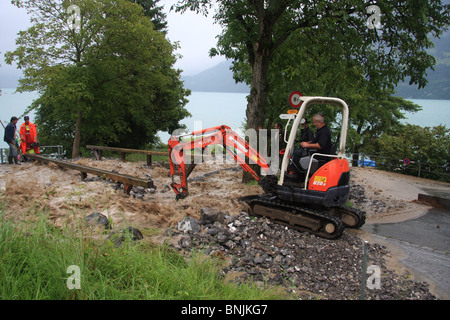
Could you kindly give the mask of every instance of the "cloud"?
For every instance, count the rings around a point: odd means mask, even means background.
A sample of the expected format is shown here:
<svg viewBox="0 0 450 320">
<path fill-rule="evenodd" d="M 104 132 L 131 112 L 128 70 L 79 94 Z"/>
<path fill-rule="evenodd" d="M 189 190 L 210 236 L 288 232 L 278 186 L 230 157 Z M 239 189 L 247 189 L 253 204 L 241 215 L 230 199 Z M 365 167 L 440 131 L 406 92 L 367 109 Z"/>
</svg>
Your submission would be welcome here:
<svg viewBox="0 0 450 320">
<path fill-rule="evenodd" d="M 15 88 L 17 84 L 17 80 L 22 77 L 22 71 L 17 69 L 17 65 L 7 65 L 4 58 L 4 54 L 8 51 L 13 51 L 16 47 L 15 40 L 19 31 L 24 30 L 31 26 L 26 10 L 22 8 L 18 8 L 10 3 L 10 1 L 0 1 L 0 28 L 1 32 L 0 43 L 0 88 Z"/>
<path fill-rule="evenodd" d="M 174 2 L 173 0 L 162 0 L 159 4 L 164 6 L 164 10 L 167 14 L 168 30 L 168 37 L 171 42 L 179 41 L 181 47 L 178 52 L 183 58 L 175 65 L 184 71 L 183 75 L 194 75 L 211 67 L 225 60 L 225 57 L 219 57 L 209 58 L 209 50 L 216 45 L 217 39 L 215 37 L 221 33 L 221 27 L 215 24 L 211 14 L 207 17 L 187 10 L 184 14 L 169 11 L 170 7 Z"/>
<path fill-rule="evenodd" d="M 168 30 L 168 39 L 172 42 L 179 41 L 180 47 L 177 52 L 183 57 L 176 62 L 175 67 L 183 70 L 183 75 L 195 75 L 225 60 L 224 57 L 209 58 L 209 49 L 216 46 L 216 36 L 221 33 L 221 27 L 213 23 L 214 21 L 210 14 L 208 17 L 188 11 L 183 14 L 170 11 L 170 6 L 175 2 L 172 0 L 161 0 L 158 5 L 164 6 L 164 10 L 167 14 Z M 10 1 L 2 0 L 0 3 L 0 29 L 2 33 L 0 39 L 0 88 L 14 88 L 17 84 L 17 80 L 22 77 L 22 71 L 17 69 L 17 65 L 7 65 L 4 59 L 4 54 L 15 49 L 15 40 L 19 31 L 25 30 L 31 26 L 26 10 L 12 5 Z"/>
</svg>

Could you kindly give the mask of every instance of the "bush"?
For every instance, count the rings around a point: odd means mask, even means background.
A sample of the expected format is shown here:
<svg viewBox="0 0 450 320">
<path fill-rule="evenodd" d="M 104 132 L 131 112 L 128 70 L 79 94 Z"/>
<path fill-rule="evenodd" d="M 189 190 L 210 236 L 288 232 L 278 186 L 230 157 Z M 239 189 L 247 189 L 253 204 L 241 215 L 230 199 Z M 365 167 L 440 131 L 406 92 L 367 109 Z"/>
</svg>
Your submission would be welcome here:
<svg viewBox="0 0 450 320">
<path fill-rule="evenodd" d="M 364 149 L 365 153 L 370 154 L 374 154 L 384 158 L 400 160 L 408 158 L 412 165 L 403 168 L 405 173 L 417 176 L 419 168 L 417 164 L 421 163 L 421 177 L 449 181 L 450 169 L 450 130 L 441 125 L 432 128 L 428 127 L 421 127 L 416 125 L 406 124 L 408 125 L 397 127 L 390 132 L 384 134 L 379 138 L 373 141 L 369 146 Z"/>
</svg>

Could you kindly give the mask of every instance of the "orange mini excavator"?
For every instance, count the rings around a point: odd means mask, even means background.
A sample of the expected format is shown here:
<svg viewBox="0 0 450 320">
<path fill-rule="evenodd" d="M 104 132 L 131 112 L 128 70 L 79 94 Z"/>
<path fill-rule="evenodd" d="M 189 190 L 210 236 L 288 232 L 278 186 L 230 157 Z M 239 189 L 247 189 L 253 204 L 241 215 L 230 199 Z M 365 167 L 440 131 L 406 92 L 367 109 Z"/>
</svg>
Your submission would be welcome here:
<svg viewBox="0 0 450 320">
<path fill-rule="evenodd" d="M 201 160 L 192 155 L 193 149 L 201 149 L 203 152 L 208 145 L 221 145 L 245 171 L 249 172 L 262 186 L 264 193 L 250 196 L 242 197 L 238 199 L 246 208 L 250 215 L 267 217 L 278 223 L 328 239 L 335 239 L 340 237 L 345 227 L 358 228 L 365 223 L 365 213 L 357 209 L 346 206 L 350 188 L 350 171 L 349 164 L 344 155 L 348 124 L 348 105 L 342 100 L 337 98 L 321 97 L 301 97 L 302 102 L 297 114 L 282 115 L 288 119 L 284 139 L 287 144 L 281 165 L 281 169 L 274 173 L 268 161 L 264 158 L 243 139 L 228 127 L 223 125 L 193 132 L 189 134 L 176 136 L 172 135 L 169 142 L 170 173 L 172 177 L 172 187 L 176 194 L 176 199 L 182 199 L 188 196 L 188 188 L 187 179 L 194 168 Z M 293 163 L 294 144 L 300 122 L 307 108 L 315 104 L 323 104 L 339 106 L 342 112 L 341 132 L 339 139 L 339 149 L 335 144 L 335 149 L 340 151 L 332 154 L 306 153 L 297 163 Z M 245 161 L 245 157 L 259 165 L 265 176 L 259 176 Z M 296 166 L 301 175 L 293 180 L 288 177 L 288 167 Z M 317 156 L 329 158 L 329 161 L 318 160 Z M 175 176 L 179 176 L 179 182 L 175 182 Z M 287 140 L 288 131 L 291 131 Z"/>
</svg>

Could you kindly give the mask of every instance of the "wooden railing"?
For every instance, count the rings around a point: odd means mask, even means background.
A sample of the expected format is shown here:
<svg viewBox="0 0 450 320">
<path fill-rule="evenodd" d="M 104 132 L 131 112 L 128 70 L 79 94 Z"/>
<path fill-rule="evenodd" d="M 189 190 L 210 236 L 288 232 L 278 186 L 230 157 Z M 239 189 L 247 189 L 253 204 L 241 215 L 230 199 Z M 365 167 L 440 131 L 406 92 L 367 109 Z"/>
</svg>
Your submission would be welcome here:
<svg viewBox="0 0 450 320">
<path fill-rule="evenodd" d="M 98 160 L 101 160 L 103 155 L 102 156 L 102 151 L 106 151 L 117 152 L 121 153 L 121 158 L 122 162 L 123 162 L 127 161 L 125 160 L 126 154 L 146 154 L 147 156 L 147 165 L 151 166 L 152 162 L 152 155 L 155 155 L 168 156 L 168 152 L 155 151 L 147 150 L 132 149 L 113 147 L 102 146 L 86 145 L 86 149 L 88 149 L 93 150 L 95 158 Z"/>
</svg>

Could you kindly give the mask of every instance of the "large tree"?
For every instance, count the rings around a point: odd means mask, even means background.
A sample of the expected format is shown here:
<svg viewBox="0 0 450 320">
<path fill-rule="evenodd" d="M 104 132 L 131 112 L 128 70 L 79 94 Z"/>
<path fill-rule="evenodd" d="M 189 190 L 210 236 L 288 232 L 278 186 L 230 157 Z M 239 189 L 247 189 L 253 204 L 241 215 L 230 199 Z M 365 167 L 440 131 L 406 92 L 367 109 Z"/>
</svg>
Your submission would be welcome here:
<svg viewBox="0 0 450 320">
<path fill-rule="evenodd" d="M 178 11 L 192 10 L 206 14 L 215 7 L 215 21 L 223 26 L 223 33 L 219 35 L 217 48 L 213 52 L 234 60 L 235 70 L 239 70 L 238 64 L 246 63 L 250 66 L 251 88 L 246 112 L 248 128 L 256 129 L 264 123 L 266 112 L 265 108 L 269 91 L 269 68 L 275 54 L 285 42 L 290 41 L 294 33 L 300 33 L 312 38 L 321 38 L 321 35 L 329 35 L 335 42 L 340 43 L 339 48 L 329 47 L 324 50 L 340 50 L 342 56 L 351 61 L 353 66 L 362 66 L 367 83 L 376 88 L 390 88 L 410 76 L 410 84 L 416 85 L 420 88 L 426 85 L 426 71 L 434 65 L 435 60 L 426 50 L 432 46 L 431 38 L 440 36 L 449 23 L 449 5 L 443 5 L 442 1 L 402 0 L 390 0 L 365 2 L 350 0 L 226 0 L 222 1 L 204 0 L 180 0 L 175 7 Z"/>
<path fill-rule="evenodd" d="M 158 6 L 159 0 L 128 0 L 134 3 L 139 4 L 142 8 L 144 15 L 148 16 L 152 21 L 155 30 L 167 33 L 167 23 L 166 19 L 167 15 L 164 12 L 162 6 Z"/>
<path fill-rule="evenodd" d="M 104 0 L 64 1 L 42 0 L 21 1 L 15 0 L 16 5 L 25 7 L 31 15 L 33 27 L 19 33 L 16 51 L 6 53 L 7 62 L 17 61 L 19 68 L 24 69 L 24 76 L 17 91 L 38 90 L 42 96 L 33 105 L 37 110 L 38 119 L 45 132 L 43 136 L 56 140 L 61 137 L 72 138 L 72 157 L 78 156 L 82 142 L 99 143 L 115 143 L 125 147 L 138 147 L 154 141 L 158 130 L 172 130 L 179 126 L 178 122 L 189 114 L 183 107 L 188 102 L 184 97 L 190 93 L 185 91 L 180 80 L 180 71 L 173 68 L 175 62 L 174 47 L 165 37 L 164 33 L 155 30 L 150 18 L 144 15 L 142 7 L 127 0 Z M 54 133 L 61 134 L 55 138 Z"/>
<path fill-rule="evenodd" d="M 266 116 L 266 127 L 270 129 L 281 113 L 285 113 L 289 107 L 286 98 L 287 94 L 294 89 L 301 90 L 305 95 L 314 96 L 336 96 L 345 100 L 350 108 L 350 125 L 346 151 L 357 153 L 371 141 L 393 127 L 400 124 L 400 120 L 404 118 L 403 112 L 417 111 L 420 107 L 402 98 L 392 96 L 393 89 L 374 86 L 370 78 L 366 77 L 368 71 L 366 66 L 358 64 L 353 60 L 347 57 L 341 40 L 333 37 L 334 32 L 330 29 L 327 33 L 315 34 L 314 30 L 310 33 L 304 31 L 293 33 L 288 41 L 286 41 L 274 55 L 270 64 L 268 81 L 271 89 L 268 94 L 265 110 Z M 333 121 L 339 120 L 337 110 L 327 106 L 320 106 L 320 109 L 314 108 L 308 110 L 306 116 L 311 118 L 314 113 L 319 112 L 324 114 L 328 123 L 333 131 Z M 239 73 L 248 84 L 250 72 Z M 371 61 L 369 65 L 377 62 Z M 240 70 L 245 70 L 241 65 Z"/>
</svg>

